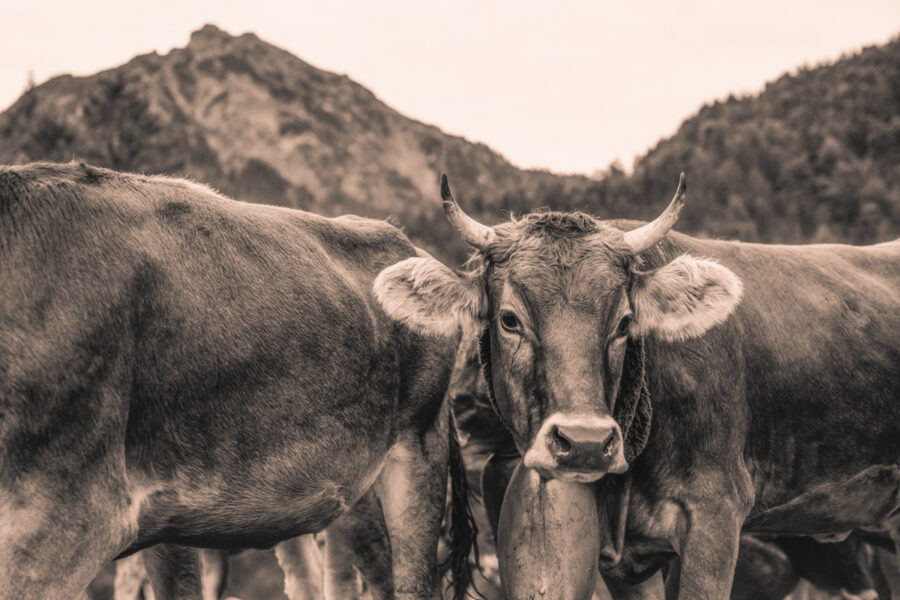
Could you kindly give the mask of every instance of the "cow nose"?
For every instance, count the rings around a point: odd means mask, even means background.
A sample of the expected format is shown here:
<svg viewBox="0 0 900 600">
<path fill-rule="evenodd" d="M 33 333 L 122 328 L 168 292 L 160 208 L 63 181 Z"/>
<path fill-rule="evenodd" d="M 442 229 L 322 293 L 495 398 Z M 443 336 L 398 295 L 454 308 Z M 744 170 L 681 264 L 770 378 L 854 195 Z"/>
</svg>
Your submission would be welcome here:
<svg viewBox="0 0 900 600">
<path fill-rule="evenodd" d="M 571 481 L 593 482 L 609 473 L 622 474 L 629 468 L 624 456 L 623 438 L 618 423 L 609 415 L 569 413 L 555 413 L 545 419 L 524 456 L 524 466 L 540 471 L 547 478 L 559 478 Z"/>
<path fill-rule="evenodd" d="M 612 426 L 605 425 L 595 426 L 583 426 L 571 424 L 553 426 L 550 434 L 549 449 L 552 455 L 559 460 L 577 454 L 582 455 L 607 456 L 611 454 L 615 437 L 615 432 Z"/>
</svg>

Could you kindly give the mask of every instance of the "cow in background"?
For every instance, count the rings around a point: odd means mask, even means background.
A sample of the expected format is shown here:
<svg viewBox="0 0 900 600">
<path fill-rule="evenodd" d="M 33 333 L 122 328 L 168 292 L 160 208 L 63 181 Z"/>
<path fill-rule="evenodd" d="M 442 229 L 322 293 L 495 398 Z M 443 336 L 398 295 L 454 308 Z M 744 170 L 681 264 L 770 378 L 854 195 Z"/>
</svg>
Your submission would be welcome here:
<svg viewBox="0 0 900 600">
<path fill-rule="evenodd" d="M 684 176 L 668 209 L 653 222 L 600 221 L 582 213 L 536 212 L 490 228 L 473 220 L 454 201 L 445 177 L 441 186 L 445 212 L 458 232 L 475 250 L 465 272 L 455 272 L 429 258 L 411 257 L 381 272 L 374 288 L 388 315 L 424 333 L 447 334 L 461 326 L 466 336 L 479 337 L 493 400 L 526 465 L 546 478 L 593 486 L 601 512 L 601 562 L 616 597 L 638 597 L 645 582 L 677 555 L 681 561 L 678 598 L 729 598 L 742 529 L 773 535 L 832 535 L 865 528 L 884 531 L 900 543 L 900 311 L 900 240 L 861 248 L 841 245 L 782 246 L 699 239 L 671 232 L 684 202 Z"/>
<path fill-rule="evenodd" d="M 418 254 L 407 238 L 388 223 L 353 217 L 329 219 L 299 211 L 236 202 L 194 183 L 164 177 L 124 174 L 85 165 L 40 164 L 0 168 L 0 499 L 0 599 L 67 599 L 79 595 L 106 561 L 144 549 L 151 560 L 169 561 L 180 545 L 227 548 L 264 547 L 327 527 L 371 488 L 379 499 L 392 549 L 392 579 L 397 599 L 431 599 L 439 593 L 437 548 L 448 474 L 450 414 L 443 400 L 456 345 L 414 331 L 387 318 L 370 291 L 376 275 L 387 266 Z M 196 553 L 184 555 L 185 568 L 196 568 Z M 453 545 L 454 552 L 468 558 L 464 541 Z M 466 520 L 463 516 L 454 531 L 464 538 Z M 461 572 L 458 597 L 467 589 Z"/>
</svg>

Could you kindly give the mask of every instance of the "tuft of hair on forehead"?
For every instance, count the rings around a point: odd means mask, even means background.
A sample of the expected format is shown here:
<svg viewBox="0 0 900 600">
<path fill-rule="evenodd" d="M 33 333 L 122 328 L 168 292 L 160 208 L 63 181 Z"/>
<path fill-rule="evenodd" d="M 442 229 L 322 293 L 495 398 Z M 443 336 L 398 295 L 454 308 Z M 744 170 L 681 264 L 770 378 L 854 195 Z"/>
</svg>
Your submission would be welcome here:
<svg viewBox="0 0 900 600">
<path fill-rule="evenodd" d="M 521 232 L 527 235 L 544 235 L 552 237 L 569 237 L 573 235 L 599 232 L 603 227 L 598 221 L 589 215 L 579 211 L 568 212 L 552 211 L 540 211 L 527 214 L 517 219 L 513 218 L 511 222 L 517 225 Z"/>
<path fill-rule="evenodd" d="M 624 243 L 623 232 L 583 212 L 537 211 L 520 216 L 512 216 L 509 221 L 495 226 L 497 236 L 490 246 L 473 254 L 466 265 L 471 269 L 477 269 L 480 261 L 502 266 L 518 255 L 529 262 L 560 266 L 572 265 L 588 258 L 611 260 L 617 267 L 628 267 L 634 258 L 628 247 Z"/>
</svg>

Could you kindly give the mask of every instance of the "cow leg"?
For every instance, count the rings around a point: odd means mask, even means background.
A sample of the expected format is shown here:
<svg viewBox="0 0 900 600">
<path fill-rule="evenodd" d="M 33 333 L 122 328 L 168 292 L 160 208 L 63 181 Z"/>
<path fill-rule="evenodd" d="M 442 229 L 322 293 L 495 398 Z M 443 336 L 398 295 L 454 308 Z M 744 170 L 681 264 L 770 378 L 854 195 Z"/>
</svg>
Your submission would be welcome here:
<svg viewBox="0 0 900 600">
<path fill-rule="evenodd" d="M 320 600 L 325 597 L 323 593 L 323 571 L 322 558 L 318 543 L 312 533 L 283 541 L 275 547 L 275 554 L 284 573 L 284 591 L 289 600 Z M 330 538 L 326 544 L 330 544 Z"/>
<path fill-rule="evenodd" d="M 324 579 L 325 599 L 330 600 L 359 600 L 362 596 L 362 588 L 359 573 L 354 566 L 355 562 L 352 548 L 347 533 L 343 528 L 342 517 L 328 527 L 324 556 Z"/>
<path fill-rule="evenodd" d="M 886 549 L 873 546 L 872 569 L 873 573 L 876 577 L 876 586 L 879 596 L 879 600 L 886 600 L 891 598 L 900 599 L 900 574 L 897 569 L 897 558 L 895 554 Z"/>
<path fill-rule="evenodd" d="M 144 566 L 143 551 L 117 561 L 114 585 L 114 600 L 155 600 L 156 596 L 149 580 L 150 578 Z M 201 580 L 203 600 L 220 600 L 223 596 L 227 578 L 227 555 L 224 551 L 210 550 L 199 550 L 202 573 Z M 177 573 L 179 565 L 156 564 L 156 577 L 164 579 Z M 178 555 L 168 556 L 168 560 L 176 560 Z M 162 582 L 156 584 L 160 589 L 167 584 Z M 162 600 L 168 596 L 160 596 Z"/>
<path fill-rule="evenodd" d="M 801 575 L 789 552 L 775 543 L 764 541 L 750 535 L 741 535 L 740 547 L 731 594 L 731 600 L 780 600 L 790 594 L 798 585 Z"/>
<path fill-rule="evenodd" d="M 393 583 L 390 570 L 391 554 L 386 532 L 382 520 L 381 525 L 382 537 L 370 546 L 354 546 L 355 564 L 360 573 L 364 587 L 364 597 L 370 600 L 390 600 L 393 596 Z"/>
<path fill-rule="evenodd" d="M 365 597 L 374 600 L 390 599 L 393 595 L 391 572 L 391 550 L 381 508 L 373 492 L 369 492 L 358 501 L 350 512 L 340 517 L 328 527 L 325 551 L 326 575 L 325 584 L 326 598 L 339 600 Z M 365 589 L 361 588 L 357 573 L 361 576 Z"/>
<path fill-rule="evenodd" d="M 201 570 L 198 553 L 195 549 L 171 544 L 161 544 L 142 550 L 145 569 L 157 600 L 203 600 L 200 574 Z"/>
<path fill-rule="evenodd" d="M 390 542 L 394 593 L 397 600 L 431 600 L 440 598 L 437 559 L 437 550 L 446 492 L 448 453 L 446 413 L 442 411 L 437 423 L 423 436 L 397 442 L 373 487 L 380 501 Z"/>
<path fill-rule="evenodd" d="M 202 595 L 204 600 L 220 600 L 224 595 L 224 591 L 227 583 L 228 569 L 228 555 L 226 551 L 218 550 L 208 550 L 204 549 L 199 551 L 202 573 L 201 581 L 202 587 Z"/>
<path fill-rule="evenodd" d="M 664 584 L 665 600 L 677 600 L 678 593 L 680 585 L 681 567 L 680 558 L 676 557 L 670 560 L 668 564 L 663 570 L 662 576 Z"/>
<path fill-rule="evenodd" d="M 900 580 L 900 514 L 891 519 L 888 525 L 890 537 L 894 543 L 894 557 L 896 570 L 894 572 L 895 577 L 889 578 L 896 581 Z"/>
<path fill-rule="evenodd" d="M 140 552 L 138 552 L 116 561 L 115 566 L 114 591 L 114 600 L 141 600 L 141 595 L 147 583 L 147 575 Z"/>
<path fill-rule="evenodd" d="M 721 508 L 722 512 L 688 509 L 687 527 L 676 547 L 679 554 L 681 565 L 678 594 L 677 598 L 684 599 L 729 600 L 738 554 L 742 518 L 728 510 L 728 502 L 723 502 L 720 506 L 710 505 L 714 508 Z"/>
</svg>

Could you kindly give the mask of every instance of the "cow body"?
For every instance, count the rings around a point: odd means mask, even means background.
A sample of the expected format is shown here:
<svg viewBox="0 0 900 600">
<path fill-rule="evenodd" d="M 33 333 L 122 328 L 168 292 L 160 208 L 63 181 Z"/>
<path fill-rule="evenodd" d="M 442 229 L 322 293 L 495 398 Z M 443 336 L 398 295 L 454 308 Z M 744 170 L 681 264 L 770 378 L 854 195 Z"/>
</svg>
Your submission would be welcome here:
<svg viewBox="0 0 900 600">
<path fill-rule="evenodd" d="M 298 211 L 233 202 L 187 181 L 115 173 L 81 165 L 34 165 L 0 170 L 0 492 L 0 598 L 68 598 L 82 590 L 105 561 L 162 542 L 217 548 L 268 547 L 287 538 L 321 530 L 372 487 L 382 502 L 388 531 L 403 549 L 393 566 L 398 596 L 431 597 L 436 587 L 434 560 L 446 481 L 448 418 L 442 402 L 456 347 L 417 335 L 388 320 L 371 297 L 372 280 L 385 266 L 416 253 L 404 235 L 386 223 L 352 217 L 329 219 Z"/>
<path fill-rule="evenodd" d="M 632 465 L 632 486 L 624 560 L 617 569 L 629 580 L 651 573 L 668 552 L 684 553 L 691 537 L 699 536 L 706 547 L 681 558 L 699 571 L 728 571 L 720 556 L 729 556 L 739 530 L 773 534 L 841 534 L 858 528 L 895 529 L 900 500 L 900 308 L 900 242 L 864 247 L 839 246 L 770 246 L 696 239 L 671 233 L 657 248 L 643 255 L 651 268 L 686 253 L 713 258 L 737 274 L 744 284 L 744 297 L 730 320 L 698 338 L 672 343 L 646 339 L 647 375 L 653 406 L 653 423 L 646 449 Z M 683 579 L 682 597 L 690 597 L 683 584 L 713 587 Z"/>
<path fill-rule="evenodd" d="M 845 535 L 855 529 L 883 530 L 900 539 L 900 240 L 862 248 L 841 245 L 779 246 L 697 239 L 670 231 L 684 203 L 686 184 L 683 173 L 670 207 L 651 223 L 600 221 L 582 213 L 536 212 L 490 228 L 473 220 L 459 208 L 442 178 L 443 206 L 452 225 L 475 250 L 466 270 L 455 273 L 433 261 L 413 257 L 383 271 L 376 281 L 376 295 L 392 318 L 436 335 L 458 326 L 479 339 L 494 404 L 526 465 L 545 477 L 594 486 L 601 509 L 601 566 L 617 597 L 640 597 L 646 590 L 634 588 L 678 554 L 681 562 L 679 598 L 728 598 L 742 529 L 769 534 Z"/>
</svg>

